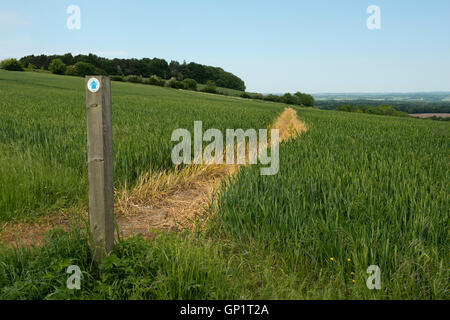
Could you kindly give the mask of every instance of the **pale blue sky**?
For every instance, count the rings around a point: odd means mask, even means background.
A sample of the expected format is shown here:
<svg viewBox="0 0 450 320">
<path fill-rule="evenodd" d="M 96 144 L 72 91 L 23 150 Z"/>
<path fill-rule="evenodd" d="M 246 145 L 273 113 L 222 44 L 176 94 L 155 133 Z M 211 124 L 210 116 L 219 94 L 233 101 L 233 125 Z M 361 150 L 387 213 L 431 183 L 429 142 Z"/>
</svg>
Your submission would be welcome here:
<svg viewBox="0 0 450 320">
<path fill-rule="evenodd" d="M 265 1 L 261 0 L 191 1 L 113 1 L 96 0 L 10 1 L 0 0 L 0 59 L 11 57 L 18 58 L 28 54 L 92 53 L 108 57 L 130 58 L 155 57 L 219 66 L 239 76 L 245 81 L 248 91 L 269 92 L 398 92 L 421 91 L 450 91 L 450 0 L 369 0 Z M 67 8 L 71 3 L 81 8 L 81 30 L 70 30 L 66 28 Z M 370 30 L 366 27 L 367 7 L 373 4 L 381 7 L 381 30 Z"/>
</svg>

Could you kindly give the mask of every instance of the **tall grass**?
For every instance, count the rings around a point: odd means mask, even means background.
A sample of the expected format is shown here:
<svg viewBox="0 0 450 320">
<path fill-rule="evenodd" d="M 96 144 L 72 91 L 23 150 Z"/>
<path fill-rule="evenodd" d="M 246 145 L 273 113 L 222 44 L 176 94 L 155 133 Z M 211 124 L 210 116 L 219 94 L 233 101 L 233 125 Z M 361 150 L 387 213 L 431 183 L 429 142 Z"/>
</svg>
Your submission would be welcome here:
<svg viewBox="0 0 450 320">
<path fill-rule="evenodd" d="M 218 209 L 213 218 L 212 233 L 230 238 L 246 247 L 250 244 L 271 252 L 280 252 L 286 262 L 287 272 L 295 274 L 306 265 L 310 274 L 342 279 L 341 284 L 334 289 L 338 297 L 364 298 L 368 297 L 393 298 L 449 298 L 449 184 L 449 166 L 450 134 L 449 125 L 444 123 L 418 122 L 412 119 L 389 119 L 385 117 L 341 114 L 311 110 L 299 110 L 299 115 L 310 125 L 310 129 L 295 140 L 282 145 L 280 149 L 280 172 L 274 176 L 261 178 L 257 167 L 245 167 L 229 187 L 224 187 L 218 198 Z M 382 290 L 373 293 L 365 287 L 366 269 L 371 264 L 380 266 L 382 273 Z"/>
<path fill-rule="evenodd" d="M 118 243 L 113 254 L 109 256 L 100 268 L 94 264 L 90 252 L 85 229 L 77 229 L 70 232 L 52 231 L 47 245 L 40 248 L 24 248 L 13 250 L 0 250 L 0 299 L 208 299 L 220 299 L 236 294 L 233 287 L 225 285 L 231 280 L 232 271 L 220 254 L 220 246 L 215 246 L 209 241 L 198 242 L 191 238 L 178 237 L 173 234 L 163 235 L 151 243 L 138 237 Z M 67 289 L 66 282 L 69 275 L 65 272 L 70 265 L 78 265 L 82 271 L 81 290 Z"/>
</svg>

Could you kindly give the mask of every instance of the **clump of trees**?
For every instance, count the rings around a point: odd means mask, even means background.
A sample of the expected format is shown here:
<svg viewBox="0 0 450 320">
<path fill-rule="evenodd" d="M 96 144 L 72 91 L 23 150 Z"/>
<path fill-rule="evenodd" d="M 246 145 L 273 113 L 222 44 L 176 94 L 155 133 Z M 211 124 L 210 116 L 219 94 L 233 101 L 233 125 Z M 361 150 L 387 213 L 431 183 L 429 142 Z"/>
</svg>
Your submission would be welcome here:
<svg viewBox="0 0 450 320">
<path fill-rule="evenodd" d="M 243 98 L 256 99 L 260 99 L 268 101 L 288 104 L 305 106 L 310 107 L 314 107 L 314 99 L 311 95 L 299 92 L 294 93 L 296 94 L 287 93 L 283 95 L 278 95 L 270 94 L 263 96 L 262 94 L 254 93 L 249 93 L 245 92 L 241 94 L 242 99 Z"/>
<path fill-rule="evenodd" d="M 66 70 L 66 75 L 70 75 L 75 76 L 84 77 L 87 75 L 96 75 L 94 74 L 106 75 L 106 73 L 102 70 L 100 70 L 91 64 L 90 63 L 82 62 L 77 62 L 75 65 L 67 67 Z"/>
<path fill-rule="evenodd" d="M 24 68 L 21 62 L 16 59 L 12 58 L 10 59 L 6 59 L 0 62 L 0 68 L 3 69 L 10 71 L 24 71 Z"/>
<path fill-rule="evenodd" d="M 339 106 L 336 110 L 338 111 L 349 112 L 363 113 L 380 115 L 397 116 L 403 117 L 408 115 L 407 113 L 400 111 L 389 105 L 384 105 L 386 104 L 375 106 L 361 106 L 349 104 Z"/>
<path fill-rule="evenodd" d="M 65 74 L 67 68 L 65 64 L 61 61 L 63 60 L 56 58 L 58 59 L 53 59 L 49 66 L 49 69 L 52 73 L 57 74 Z M 27 66 L 30 67 L 30 64 Z"/>
<path fill-rule="evenodd" d="M 184 62 L 172 61 L 169 63 L 163 59 L 155 58 L 151 59 L 147 58 L 139 59 L 107 59 L 93 54 L 72 56 L 71 52 L 63 55 L 38 55 L 40 56 L 31 55 L 21 58 L 20 61 L 24 66 L 32 65 L 38 68 L 53 71 L 49 69 L 53 60 L 58 59 L 66 66 L 70 74 L 74 75 L 83 74 L 82 70 L 78 72 L 76 65 L 81 62 L 88 64 L 93 67 L 97 74 L 113 76 L 128 76 L 137 75 L 146 78 L 153 76 L 166 80 L 173 78 L 177 81 L 182 81 L 186 79 L 190 79 L 194 80 L 198 83 L 204 84 L 208 81 L 214 81 L 217 86 L 227 88 L 243 91 L 245 90 L 245 84 L 243 80 L 229 72 L 226 71 L 221 68 L 203 65 L 194 62 L 188 63 Z M 68 68 L 73 65 L 75 68 Z M 83 69 L 87 69 L 85 64 Z"/>
</svg>

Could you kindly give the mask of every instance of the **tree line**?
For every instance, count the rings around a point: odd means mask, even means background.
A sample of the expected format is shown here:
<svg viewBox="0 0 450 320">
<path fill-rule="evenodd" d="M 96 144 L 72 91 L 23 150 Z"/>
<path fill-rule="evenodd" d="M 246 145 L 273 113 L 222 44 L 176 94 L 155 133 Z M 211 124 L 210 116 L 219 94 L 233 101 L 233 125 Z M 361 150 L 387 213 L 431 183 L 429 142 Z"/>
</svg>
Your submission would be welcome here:
<svg viewBox="0 0 450 320">
<path fill-rule="evenodd" d="M 400 111 L 408 113 L 450 113 L 450 102 L 446 101 L 429 101 L 425 102 L 421 101 L 401 101 L 385 100 L 384 103 L 391 106 Z M 334 110 L 341 106 L 345 105 L 366 106 L 375 106 L 379 105 L 380 101 L 366 100 L 343 100 L 339 101 L 333 100 L 316 100 L 316 106 L 322 109 Z"/>
<path fill-rule="evenodd" d="M 267 95 L 263 95 L 259 93 L 249 93 L 245 92 L 241 94 L 241 98 L 257 99 L 269 101 L 273 102 L 277 102 L 294 105 L 300 105 L 310 107 L 314 107 L 314 99 L 312 95 L 307 94 L 299 92 L 293 93 L 295 94 L 287 93 L 280 95 L 269 94 Z"/>
<path fill-rule="evenodd" d="M 397 116 L 401 117 L 408 116 L 408 114 L 404 112 L 400 111 L 389 105 L 381 104 L 383 105 L 373 106 L 361 106 L 349 104 L 345 104 L 340 106 L 335 110 L 339 111 L 350 112 L 363 113 L 380 115 Z"/>
<path fill-rule="evenodd" d="M 193 62 L 187 63 L 185 61 L 182 63 L 173 60 L 168 63 L 165 59 L 155 58 L 151 59 L 147 58 L 139 59 L 111 59 L 100 57 L 94 54 L 73 56 L 70 52 L 63 55 L 31 55 L 23 57 L 19 60 L 24 67 L 48 70 L 53 60 L 58 59 L 66 66 L 66 74 L 85 76 L 81 73 L 86 69 L 89 71 L 95 70 L 95 73 L 103 75 L 132 76 L 130 75 L 145 77 L 156 76 L 165 79 L 169 79 L 174 78 L 179 81 L 189 78 L 203 84 L 210 80 L 215 82 L 217 86 L 227 88 L 243 91 L 245 90 L 245 84 L 243 80 L 231 73 L 226 71 L 219 67 L 207 66 Z"/>
<path fill-rule="evenodd" d="M 108 75 L 112 81 L 118 81 L 147 84 L 196 91 L 200 91 L 217 94 L 228 95 L 228 93 L 216 88 L 221 87 L 241 91 L 240 97 L 310 107 L 314 107 L 314 99 L 312 95 L 299 92 L 293 94 L 287 93 L 282 95 L 254 93 L 245 92 L 244 82 L 238 78 L 242 82 L 237 87 L 231 82 L 226 82 L 232 75 L 219 68 L 204 66 L 196 63 L 182 64 L 172 60 L 167 70 L 165 60 L 156 58 L 152 59 L 116 59 L 112 60 L 101 58 L 91 54 L 87 56 L 81 55 L 74 57 L 70 54 L 48 56 L 44 55 L 36 56 L 32 55 L 24 57 L 19 60 L 13 59 L 7 59 L 0 62 L 0 68 L 13 71 L 23 71 L 25 65 L 28 70 L 41 69 L 56 74 L 82 77 L 95 74 Z M 117 64 L 115 70 L 110 63 L 115 61 L 123 61 L 127 62 L 145 61 L 146 66 L 139 69 L 133 64 Z M 136 75 L 139 71 L 145 70 L 143 75 Z M 198 83 L 205 85 L 198 90 Z"/>
</svg>

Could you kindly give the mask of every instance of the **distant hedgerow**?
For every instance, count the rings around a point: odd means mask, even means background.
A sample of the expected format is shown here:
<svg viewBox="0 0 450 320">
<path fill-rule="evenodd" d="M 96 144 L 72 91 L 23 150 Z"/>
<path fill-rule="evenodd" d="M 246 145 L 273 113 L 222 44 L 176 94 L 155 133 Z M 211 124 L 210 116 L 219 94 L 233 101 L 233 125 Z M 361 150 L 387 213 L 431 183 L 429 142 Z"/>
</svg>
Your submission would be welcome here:
<svg viewBox="0 0 450 320">
<path fill-rule="evenodd" d="M 124 78 L 125 81 L 135 83 L 143 83 L 143 81 L 142 76 L 133 75 L 129 75 Z"/>
<path fill-rule="evenodd" d="M 0 68 L 3 69 L 10 71 L 24 71 L 24 69 L 22 63 L 16 59 L 12 58 L 10 59 L 6 59 L 0 62 Z"/>
<path fill-rule="evenodd" d="M 124 77 L 119 75 L 112 75 L 114 76 L 110 76 L 110 80 L 113 81 L 119 81 L 123 82 L 124 81 Z"/>
<path fill-rule="evenodd" d="M 159 86 L 163 86 L 165 85 L 165 81 L 161 78 L 155 75 L 154 75 L 150 77 L 149 78 L 146 82 L 147 84 Z"/>
</svg>

